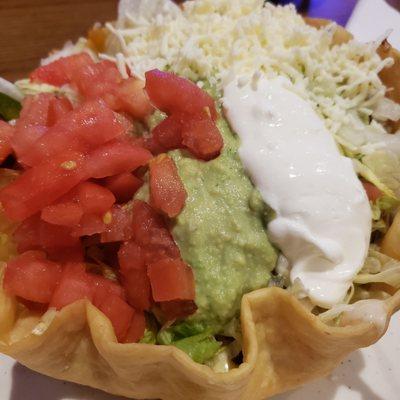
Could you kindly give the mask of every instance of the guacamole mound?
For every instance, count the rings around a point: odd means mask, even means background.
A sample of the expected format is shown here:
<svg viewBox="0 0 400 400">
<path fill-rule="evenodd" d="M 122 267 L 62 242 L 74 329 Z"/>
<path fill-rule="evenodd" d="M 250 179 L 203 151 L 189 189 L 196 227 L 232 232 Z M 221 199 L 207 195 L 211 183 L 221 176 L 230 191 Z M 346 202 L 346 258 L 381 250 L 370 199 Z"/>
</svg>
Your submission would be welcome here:
<svg viewBox="0 0 400 400">
<path fill-rule="evenodd" d="M 259 194 L 245 173 L 237 152 L 239 145 L 239 140 L 231 131 L 225 120 L 219 119 L 218 126 L 224 139 L 224 148 L 221 156 L 211 161 L 205 162 L 193 158 L 185 151 L 177 150 L 170 153 L 176 164 L 188 195 L 185 207 L 173 223 L 172 234 L 180 249 L 182 257 L 194 270 L 196 285 L 196 303 L 199 311 L 189 320 L 201 322 L 212 328 L 215 333 L 220 332 L 229 321 L 239 315 L 241 299 L 245 293 L 268 285 L 270 274 L 276 263 L 277 253 L 269 241 L 266 232 L 266 218 L 268 211 Z"/>
</svg>

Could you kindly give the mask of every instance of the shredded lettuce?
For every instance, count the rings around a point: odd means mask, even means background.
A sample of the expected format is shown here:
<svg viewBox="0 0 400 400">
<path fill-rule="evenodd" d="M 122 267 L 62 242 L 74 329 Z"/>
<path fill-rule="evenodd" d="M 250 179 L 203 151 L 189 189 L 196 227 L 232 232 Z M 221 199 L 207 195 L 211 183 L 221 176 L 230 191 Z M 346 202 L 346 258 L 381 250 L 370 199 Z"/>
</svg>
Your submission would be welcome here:
<svg viewBox="0 0 400 400">
<path fill-rule="evenodd" d="M 372 218 L 372 231 L 378 231 L 384 234 L 389 229 L 390 223 L 398 208 L 400 204 L 400 201 L 385 194 L 378 198 L 375 202 L 371 202 Z"/>
<path fill-rule="evenodd" d="M 149 344 L 156 344 L 156 342 L 157 340 L 155 332 L 146 328 L 143 338 L 139 341 L 140 343 Z"/>
<path fill-rule="evenodd" d="M 212 333 L 212 329 L 209 327 L 205 327 L 202 323 L 185 321 L 183 322 L 165 329 L 160 330 L 156 338 L 158 344 L 167 345 L 172 345 L 186 352 L 195 362 L 204 363 L 214 357 L 221 347 L 221 343 L 216 340 Z"/>
<path fill-rule="evenodd" d="M 377 122 L 373 121 L 368 127 L 363 126 L 358 129 L 343 128 L 334 136 L 345 155 L 353 159 L 354 165 L 356 172 L 364 178 L 372 183 L 388 196 L 394 198 L 400 198 L 400 133 L 394 134 L 389 134 Z"/>
<path fill-rule="evenodd" d="M 385 283 L 395 288 L 400 288 L 400 261 L 394 259 L 380 252 L 377 246 L 371 245 L 368 256 L 363 267 L 357 276 L 355 277 L 354 282 L 356 284 L 381 283 Z"/>
<path fill-rule="evenodd" d="M 204 363 L 208 360 L 214 357 L 217 352 L 221 347 L 221 343 L 217 341 L 213 335 L 212 336 L 207 330 L 206 332 L 193 336 L 188 337 L 174 342 L 171 344 L 187 353 L 194 361 L 200 363 Z"/>
<path fill-rule="evenodd" d="M 19 102 L 23 99 L 23 95 L 20 91 L 15 85 L 15 84 L 1 77 L 0 78 L 0 93 L 2 93 Z"/>
<path fill-rule="evenodd" d="M 20 113 L 21 108 L 21 104 L 17 101 L 6 94 L 0 92 L 0 119 L 4 119 L 5 121 L 9 121 L 18 118 Z"/>
<path fill-rule="evenodd" d="M 58 87 L 44 83 L 39 83 L 33 82 L 28 79 L 22 79 L 15 82 L 16 87 L 19 89 L 24 96 L 30 95 L 34 95 L 42 93 L 51 93 L 62 96 L 66 96 L 71 102 L 76 103 L 78 99 L 77 93 L 71 86 L 67 85 L 61 86 L 63 87 Z"/>
<path fill-rule="evenodd" d="M 62 57 L 66 57 L 83 52 L 87 52 L 93 59 L 97 58 L 95 53 L 88 48 L 87 39 L 81 38 L 75 43 L 70 41 L 66 42 L 62 48 L 58 50 L 52 52 L 45 58 L 41 60 L 41 65 L 46 65 L 57 60 Z"/>
</svg>

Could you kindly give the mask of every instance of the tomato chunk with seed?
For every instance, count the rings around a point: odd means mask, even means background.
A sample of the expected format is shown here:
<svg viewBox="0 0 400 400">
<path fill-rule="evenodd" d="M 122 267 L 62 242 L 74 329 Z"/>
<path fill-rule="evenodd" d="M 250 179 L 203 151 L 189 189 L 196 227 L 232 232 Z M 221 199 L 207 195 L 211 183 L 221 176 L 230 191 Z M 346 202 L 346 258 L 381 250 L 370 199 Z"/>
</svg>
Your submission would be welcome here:
<svg viewBox="0 0 400 400">
<path fill-rule="evenodd" d="M 77 186 L 76 191 L 76 197 L 80 207 L 82 208 L 85 213 L 101 215 L 108 211 L 112 206 L 115 202 L 115 198 L 112 192 L 106 188 L 100 185 L 90 182 L 84 182 Z"/>
<path fill-rule="evenodd" d="M 124 343 L 135 343 L 139 341 L 144 335 L 146 327 L 146 322 L 144 313 L 137 310 L 135 310 L 134 314 L 131 320 L 131 322 L 126 335 L 124 339 L 123 340 Z"/>
<path fill-rule="evenodd" d="M 115 90 L 115 110 L 125 112 L 136 118 L 143 119 L 152 112 L 153 108 L 144 89 L 145 83 L 141 80 L 134 78 L 129 78 L 122 81 Z"/>
<path fill-rule="evenodd" d="M 61 275 L 61 267 L 57 264 L 45 259 L 43 252 L 29 251 L 20 255 L 16 258 L 8 262 L 5 272 L 4 279 L 4 288 L 9 294 L 21 297 L 23 299 L 39 303 L 49 303 L 60 279 Z"/>
<path fill-rule="evenodd" d="M 120 343 L 126 336 L 131 323 L 132 318 L 135 312 L 133 308 L 118 296 L 114 295 L 110 295 L 109 297 L 104 299 L 98 306 L 99 310 L 103 312 L 107 316 L 111 322 L 114 328 L 115 334 Z"/>
<path fill-rule="evenodd" d="M 68 305 L 82 299 L 87 299 L 91 302 L 93 299 L 95 288 L 90 275 L 86 273 L 84 264 L 76 263 L 69 263 L 64 266 L 60 282 L 51 299 L 50 307 L 54 307 L 59 310 Z"/>
<path fill-rule="evenodd" d="M 132 173 L 127 172 L 121 174 L 112 176 L 105 178 L 104 183 L 105 187 L 109 189 L 114 195 L 119 203 L 124 203 L 132 199 L 134 195 L 137 191 L 142 185 L 143 181 L 132 174 Z"/>
<path fill-rule="evenodd" d="M 182 131 L 182 142 L 195 157 L 207 161 L 217 157 L 220 153 L 223 147 L 223 140 L 219 130 L 211 118 L 203 115 L 198 116 L 185 119 Z"/>
<path fill-rule="evenodd" d="M 171 218 L 176 217 L 182 210 L 185 205 L 187 194 L 174 161 L 169 156 L 162 154 L 150 162 L 150 202 L 153 207 Z"/>
<path fill-rule="evenodd" d="M 84 159 L 83 154 L 72 152 L 67 153 L 57 156 L 45 162 L 26 171 L 0 192 L 0 198 L 6 214 L 11 219 L 17 221 L 21 221 L 36 213 L 46 206 L 53 203 L 80 182 L 87 178 L 86 171 L 82 166 Z"/>
<path fill-rule="evenodd" d="M 120 136 L 125 132 L 125 127 L 119 120 L 116 114 L 103 103 L 96 101 L 91 102 L 86 102 L 60 119 L 56 124 L 33 143 L 31 148 L 26 153 L 21 155 L 19 159 L 22 163 L 29 165 L 35 165 L 66 150 L 85 152 L 89 151 L 110 140 Z"/>
<path fill-rule="evenodd" d="M 115 282 L 103 277 L 99 275 L 91 275 L 92 280 L 95 288 L 94 290 L 93 305 L 98 306 L 110 296 L 114 295 L 119 297 L 124 300 L 126 298 L 124 290 L 122 286 Z"/>
<path fill-rule="evenodd" d="M 105 227 L 105 231 L 101 235 L 101 243 L 106 243 L 111 242 L 126 241 L 132 238 L 132 210 L 125 206 L 116 205 L 112 207 L 111 212 L 111 221 L 107 222 Z"/>
<path fill-rule="evenodd" d="M 118 258 L 120 269 L 122 274 L 126 273 L 132 269 L 144 270 L 145 268 L 146 256 L 144 250 L 138 245 L 135 242 L 129 241 L 123 243 L 120 248 L 118 252 Z"/>
<path fill-rule="evenodd" d="M 148 274 L 151 285 L 153 298 L 156 302 L 160 302 L 176 300 L 194 300 L 195 296 L 195 288 L 194 277 L 192 269 L 179 259 L 163 259 L 148 266 Z"/>
<path fill-rule="evenodd" d="M 57 203 L 46 207 L 42 209 L 41 214 L 41 219 L 47 222 L 52 224 L 72 227 L 78 224 L 81 219 L 83 215 L 83 210 L 81 206 L 75 203 L 71 202 L 67 202 L 63 203 Z"/>
<path fill-rule="evenodd" d="M 169 114 L 177 112 L 182 112 L 190 114 L 196 114 L 208 109 L 213 120 L 216 120 L 217 116 L 214 100 L 205 91 L 201 89 L 194 83 L 184 78 L 179 77 L 173 73 L 161 71 L 156 69 L 145 73 L 146 83 L 145 87 L 151 101 L 157 108 Z"/>
<path fill-rule="evenodd" d="M 375 202 L 378 198 L 382 196 L 382 193 L 380 189 L 378 188 L 373 184 L 367 181 L 363 180 L 362 179 L 362 184 L 367 194 L 369 200 L 373 202 Z"/>
<path fill-rule="evenodd" d="M 180 113 L 176 113 L 171 115 L 159 123 L 152 131 L 152 136 L 157 143 L 165 150 L 171 150 L 180 148 L 183 146 L 182 141 L 182 129 L 183 119 L 186 117 Z"/>
<path fill-rule="evenodd" d="M 145 166 L 152 156 L 148 150 L 128 143 L 119 142 L 115 141 L 104 145 L 91 152 L 87 158 L 87 169 L 90 176 L 94 178 L 104 178 L 110 176 L 117 175 L 126 172 L 130 172 L 141 166 Z"/>
<path fill-rule="evenodd" d="M 122 284 L 125 289 L 128 303 L 135 308 L 141 310 L 149 310 L 151 306 L 151 289 L 150 282 L 145 269 L 131 269 L 126 272 L 125 271 L 122 277 Z"/>
<path fill-rule="evenodd" d="M 1 120 L 0 121 L 0 163 L 1 163 L 12 153 L 11 140 L 14 136 L 15 128 L 7 123 Z"/>
<path fill-rule="evenodd" d="M 38 68 L 31 73 L 30 78 L 32 81 L 46 83 L 56 86 L 61 86 L 68 83 L 71 83 L 71 78 L 75 71 L 80 70 L 83 66 L 95 64 L 92 59 L 87 53 L 81 53 L 67 57 L 63 57 L 46 65 L 44 65 Z"/>
<path fill-rule="evenodd" d="M 71 103 L 68 98 L 64 97 L 59 98 L 55 97 L 50 102 L 48 111 L 47 126 L 53 126 L 61 119 L 71 111 L 72 111 L 73 107 Z"/>
</svg>

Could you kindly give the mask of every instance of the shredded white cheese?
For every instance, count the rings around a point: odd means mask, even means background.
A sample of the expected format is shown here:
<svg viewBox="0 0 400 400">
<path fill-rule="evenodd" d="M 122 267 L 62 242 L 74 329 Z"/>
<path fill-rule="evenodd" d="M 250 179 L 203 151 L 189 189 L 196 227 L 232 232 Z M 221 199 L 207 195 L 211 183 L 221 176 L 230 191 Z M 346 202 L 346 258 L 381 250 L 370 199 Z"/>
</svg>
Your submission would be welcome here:
<svg viewBox="0 0 400 400">
<path fill-rule="evenodd" d="M 199 0 L 185 2 L 181 9 L 169 6 L 169 0 L 157 0 L 157 4 L 164 3 L 163 7 L 149 8 L 149 0 L 134 1 L 131 10 L 125 3 L 116 24 L 106 24 L 111 32 L 107 52 L 110 57 L 122 52 L 129 68 L 142 78 L 145 71 L 153 68 L 168 69 L 196 81 L 206 80 L 219 88 L 234 76 L 252 74 L 257 70 L 270 77 L 278 75 L 289 77 L 299 95 L 310 102 L 318 113 L 324 118 L 327 127 L 333 135 L 340 134 L 342 127 L 362 127 L 369 124 L 369 120 L 385 95 L 386 89 L 378 75 L 380 70 L 391 63 L 391 59 L 381 60 L 376 53 L 376 44 L 362 44 L 354 41 L 338 46 L 332 46 L 332 37 L 336 28 L 333 24 L 321 30 L 308 26 L 292 6 L 277 7 L 260 0 Z M 377 123 L 380 129 L 382 119 Z"/>
</svg>

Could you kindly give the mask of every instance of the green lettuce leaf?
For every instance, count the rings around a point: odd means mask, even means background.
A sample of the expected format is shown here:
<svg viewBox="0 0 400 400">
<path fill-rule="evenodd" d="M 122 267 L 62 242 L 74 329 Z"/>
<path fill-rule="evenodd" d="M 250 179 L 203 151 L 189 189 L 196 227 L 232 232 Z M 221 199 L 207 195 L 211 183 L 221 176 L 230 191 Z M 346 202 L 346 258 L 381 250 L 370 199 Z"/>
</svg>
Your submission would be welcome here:
<svg viewBox="0 0 400 400">
<path fill-rule="evenodd" d="M 176 347 L 182 350 L 190 356 L 194 361 L 202 364 L 214 357 L 220 348 L 222 344 L 216 340 L 215 337 L 208 332 L 205 332 L 200 334 L 182 339 L 172 343 Z"/>
<path fill-rule="evenodd" d="M 9 121 L 18 118 L 20 113 L 21 108 L 21 104 L 17 101 L 5 94 L 0 92 L 0 118 L 4 119 L 5 121 Z"/>
<path fill-rule="evenodd" d="M 221 343 L 216 340 L 212 333 L 212 329 L 210 327 L 206 327 L 202 324 L 197 322 L 184 321 L 184 322 L 172 326 L 166 329 L 162 329 L 157 336 L 157 343 L 164 345 L 172 345 L 182 350 L 190 356 L 195 362 L 204 363 L 214 357 L 221 347 Z"/>
<path fill-rule="evenodd" d="M 149 344 L 156 344 L 157 340 L 157 338 L 155 332 L 146 328 L 143 338 L 139 341 L 140 343 Z"/>
</svg>

